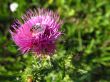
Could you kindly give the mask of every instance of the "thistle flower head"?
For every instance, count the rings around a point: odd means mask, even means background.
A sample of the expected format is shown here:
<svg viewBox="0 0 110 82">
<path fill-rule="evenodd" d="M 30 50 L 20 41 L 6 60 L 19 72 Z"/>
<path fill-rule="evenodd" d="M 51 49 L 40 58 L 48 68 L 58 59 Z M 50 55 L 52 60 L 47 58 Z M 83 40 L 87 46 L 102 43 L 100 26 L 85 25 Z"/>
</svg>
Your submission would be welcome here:
<svg viewBox="0 0 110 82">
<path fill-rule="evenodd" d="M 22 18 L 24 22 L 22 23 L 18 20 L 16 20 L 12 26 L 11 25 L 10 31 L 12 38 L 15 43 L 19 48 L 22 52 L 23 53 L 25 53 L 31 51 L 37 53 L 38 55 L 45 54 L 49 54 L 49 55 L 53 53 L 54 53 L 56 48 L 55 43 L 57 39 L 61 34 L 61 32 L 59 30 L 60 26 L 61 28 L 62 21 L 61 21 L 59 16 L 58 14 L 53 12 L 53 11 L 42 9 L 39 8 L 39 9 L 33 11 L 31 10 L 27 11 L 25 15 L 23 16 L 22 17 Z"/>
</svg>

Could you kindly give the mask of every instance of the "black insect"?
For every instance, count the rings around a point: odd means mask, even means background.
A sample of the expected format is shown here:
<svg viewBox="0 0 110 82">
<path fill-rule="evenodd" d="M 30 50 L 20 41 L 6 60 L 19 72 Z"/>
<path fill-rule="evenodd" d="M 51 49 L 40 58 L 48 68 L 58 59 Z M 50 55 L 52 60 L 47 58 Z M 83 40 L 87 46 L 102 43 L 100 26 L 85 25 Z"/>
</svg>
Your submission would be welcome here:
<svg viewBox="0 0 110 82">
<path fill-rule="evenodd" d="M 32 27 L 30 31 L 33 32 L 40 32 L 42 28 L 41 27 L 40 25 L 36 25 L 32 26 Z"/>
</svg>

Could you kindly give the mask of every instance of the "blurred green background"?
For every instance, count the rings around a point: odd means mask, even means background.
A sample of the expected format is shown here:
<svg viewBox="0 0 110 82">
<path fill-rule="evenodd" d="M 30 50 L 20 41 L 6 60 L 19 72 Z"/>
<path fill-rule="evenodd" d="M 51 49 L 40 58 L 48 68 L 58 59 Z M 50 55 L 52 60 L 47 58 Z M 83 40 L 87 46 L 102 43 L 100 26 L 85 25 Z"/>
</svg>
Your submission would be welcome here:
<svg viewBox="0 0 110 82">
<path fill-rule="evenodd" d="M 31 79 L 35 82 L 110 82 L 110 0 L 0 0 L 0 82 L 28 82 L 27 79 Z M 46 8 L 50 9 L 54 11 L 58 11 L 64 23 L 61 29 L 64 34 L 62 35 L 58 41 L 57 48 L 57 53 L 52 57 L 49 59 L 45 59 L 45 58 L 41 60 L 37 58 L 35 58 L 30 54 L 26 55 L 22 55 L 18 48 L 14 43 L 11 38 L 9 31 L 10 26 L 16 18 L 20 20 L 22 19 L 20 18 L 28 9 L 39 8 Z M 10 10 L 11 5 L 15 2 L 18 6 L 15 11 Z"/>
</svg>

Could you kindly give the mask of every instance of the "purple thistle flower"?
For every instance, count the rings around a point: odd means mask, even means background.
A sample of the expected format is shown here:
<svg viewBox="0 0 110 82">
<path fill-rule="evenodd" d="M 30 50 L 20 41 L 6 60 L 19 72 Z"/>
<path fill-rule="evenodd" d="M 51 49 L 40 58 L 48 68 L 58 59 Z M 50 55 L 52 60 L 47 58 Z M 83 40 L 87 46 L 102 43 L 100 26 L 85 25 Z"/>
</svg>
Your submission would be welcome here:
<svg viewBox="0 0 110 82">
<path fill-rule="evenodd" d="M 25 23 L 22 23 L 18 20 L 16 20 L 12 26 L 11 25 L 10 31 L 12 38 L 13 39 L 15 43 L 19 48 L 22 52 L 23 53 L 25 53 L 31 51 L 37 53 L 39 55 L 46 54 L 50 55 L 50 54 L 54 53 L 56 48 L 55 43 L 57 39 L 61 34 L 61 32 L 59 30 L 60 26 L 61 28 L 62 21 L 61 21 L 59 16 L 58 14 L 53 12 L 53 11 L 42 9 L 39 8 L 39 9 L 33 11 L 31 10 L 27 11 L 25 15 L 23 16 L 22 17 L 22 18 L 24 22 Z"/>
</svg>

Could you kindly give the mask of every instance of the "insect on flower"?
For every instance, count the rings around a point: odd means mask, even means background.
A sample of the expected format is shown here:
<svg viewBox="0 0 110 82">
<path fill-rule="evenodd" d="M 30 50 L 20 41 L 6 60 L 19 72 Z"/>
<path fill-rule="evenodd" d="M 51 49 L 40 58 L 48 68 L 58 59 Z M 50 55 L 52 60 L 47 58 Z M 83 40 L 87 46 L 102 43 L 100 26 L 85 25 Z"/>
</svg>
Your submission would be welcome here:
<svg viewBox="0 0 110 82">
<path fill-rule="evenodd" d="M 30 30 L 33 34 L 37 34 L 41 32 L 44 32 L 46 30 L 39 25 L 33 25 L 31 29 Z"/>
<path fill-rule="evenodd" d="M 61 34 L 60 28 L 62 24 L 62 20 L 61 22 L 60 17 L 57 13 L 54 13 L 54 12 L 50 10 L 42 9 L 38 8 L 37 10 L 31 10 L 27 11 L 25 15 L 23 16 L 22 17 L 22 18 L 24 22 L 22 23 L 18 20 L 15 21 L 12 25 L 10 29 L 10 31 L 12 38 L 15 43 L 19 48 L 22 52 L 22 53 L 26 53 L 30 51 L 34 52 L 39 55 L 40 55 L 44 54 L 49 55 L 54 53 L 56 48 L 55 43 L 56 45 L 56 41 Z"/>
<path fill-rule="evenodd" d="M 33 32 L 34 31 L 38 31 L 36 30 L 41 29 L 41 26 L 37 25 L 33 25 L 35 26 L 32 26 L 31 31 Z"/>
</svg>

